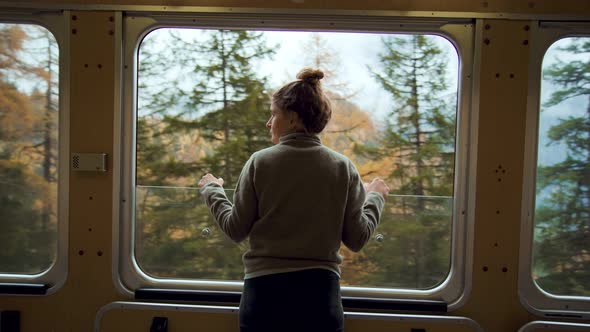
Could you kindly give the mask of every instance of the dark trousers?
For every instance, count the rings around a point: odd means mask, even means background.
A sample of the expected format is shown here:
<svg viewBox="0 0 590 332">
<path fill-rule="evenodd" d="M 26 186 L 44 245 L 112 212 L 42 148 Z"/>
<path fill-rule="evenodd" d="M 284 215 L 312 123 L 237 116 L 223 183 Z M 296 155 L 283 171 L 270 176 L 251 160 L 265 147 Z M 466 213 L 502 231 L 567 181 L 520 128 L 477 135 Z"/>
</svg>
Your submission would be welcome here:
<svg viewBox="0 0 590 332">
<path fill-rule="evenodd" d="M 338 276 L 332 271 L 321 269 L 310 269 L 300 271 L 268 275 L 245 280 L 243 293 L 241 299 L 239 315 L 240 332 L 281 332 L 285 331 L 326 332 L 343 332 L 343 313 Z"/>
</svg>

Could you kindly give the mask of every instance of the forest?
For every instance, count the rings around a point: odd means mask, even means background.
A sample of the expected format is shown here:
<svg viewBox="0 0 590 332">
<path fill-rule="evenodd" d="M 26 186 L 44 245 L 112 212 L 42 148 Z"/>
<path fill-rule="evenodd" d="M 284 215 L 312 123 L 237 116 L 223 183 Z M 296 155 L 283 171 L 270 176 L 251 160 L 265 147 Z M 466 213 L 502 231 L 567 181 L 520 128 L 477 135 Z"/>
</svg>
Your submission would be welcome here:
<svg viewBox="0 0 590 332">
<path fill-rule="evenodd" d="M 241 257 L 248 243 L 233 244 L 219 231 L 196 189 L 197 181 L 208 171 L 224 179 L 229 199 L 241 168 L 253 152 L 272 145 L 266 124 L 270 111 L 270 95 L 278 87 L 275 76 L 260 74 L 260 65 L 277 61 L 278 49 L 265 32 L 235 30 L 156 29 L 142 41 L 138 55 L 135 217 L 135 226 L 135 259 L 146 274 L 159 278 L 223 280 L 241 280 L 243 276 Z M 298 54 L 300 60 L 293 72 L 308 65 L 325 71 L 324 87 L 333 104 L 333 118 L 320 137 L 325 145 L 350 157 L 366 182 L 376 176 L 384 178 L 392 189 L 374 239 L 358 254 L 343 247 L 342 285 L 385 288 L 430 289 L 444 281 L 451 267 L 451 255 L 455 177 L 462 174 L 455 166 L 458 85 L 456 68 L 449 65 L 457 54 L 433 35 L 379 35 L 377 59 L 363 68 L 388 101 L 389 108 L 381 114 L 363 107 L 357 90 L 343 71 L 348 59 L 332 42 L 329 33 L 307 33 Z M 59 50 L 54 38 L 46 29 L 31 25 L 0 24 L 0 244 L 0 273 L 33 274 L 47 269 L 56 258 L 57 166 Z M 555 110 L 562 116 L 550 123 L 538 151 L 551 144 L 564 150 L 564 159 L 538 164 L 533 278 L 547 292 L 563 295 L 590 295 L 589 213 L 590 117 L 590 39 L 570 37 L 554 51 L 575 56 L 572 61 L 553 61 L 543 67 L 543 82 L 552 88 L 542 103 L 541 117 Z M 576 99 L 577 111 L 570 111 L 566 105 Z"/>
</svg>

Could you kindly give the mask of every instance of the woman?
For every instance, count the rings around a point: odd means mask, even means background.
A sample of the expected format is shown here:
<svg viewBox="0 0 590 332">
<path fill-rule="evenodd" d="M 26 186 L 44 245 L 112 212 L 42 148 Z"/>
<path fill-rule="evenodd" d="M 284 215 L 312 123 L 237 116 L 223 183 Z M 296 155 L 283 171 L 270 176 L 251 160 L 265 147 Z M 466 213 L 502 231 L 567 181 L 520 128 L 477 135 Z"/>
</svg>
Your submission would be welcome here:
<svg viewBox="0 0 590 332">
<path fill-rule="evenodd" d="M 245 280 L 240 306 L 240 331 L 343 331 L 343 315 L 339 284 L 341 256 L 337 253 L 342 242 L 353 251 L 359 251 L 370 238 L 378 223 L 389 188 L 381 179 L 375 179 L 369 184 L 363 184 L 356 168 L 348 158 L 324 146 L 316 135 L 322 131 L 331 117 L 330 103 L 322 91 L 320 81 L 324 75 L 320 70 L 304 69 L 297 75 L 298 79 L 285 85 L 272 96 L 271 117 L 266 125 L 270 130 L 274 146 L 254 153 L 246 163 L 239 177 L 234 196 L 234 204 L 230 203 L 223 190 L 223 180 L 207 173 L 200 181 L 201 193 L 222 231 L 236 242 L 249 238 L 249 248 L 243 257 Z"/>
</svg>

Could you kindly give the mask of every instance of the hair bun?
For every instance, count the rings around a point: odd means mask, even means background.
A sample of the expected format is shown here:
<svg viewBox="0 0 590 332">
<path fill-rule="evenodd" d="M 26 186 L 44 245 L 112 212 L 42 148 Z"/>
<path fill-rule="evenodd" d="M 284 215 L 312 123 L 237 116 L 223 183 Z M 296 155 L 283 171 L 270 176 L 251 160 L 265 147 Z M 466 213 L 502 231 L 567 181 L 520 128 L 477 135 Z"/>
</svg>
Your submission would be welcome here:
<svg viewBox="0 0 590 332">
<path fill-rule="evenodd" d="M 324 73 L 321 70 L 317 69 L 308 68 L 304 68 L 297 74 L 296 78 L 309 83 L 316 84 L 324 77 Z"/>
</svg>

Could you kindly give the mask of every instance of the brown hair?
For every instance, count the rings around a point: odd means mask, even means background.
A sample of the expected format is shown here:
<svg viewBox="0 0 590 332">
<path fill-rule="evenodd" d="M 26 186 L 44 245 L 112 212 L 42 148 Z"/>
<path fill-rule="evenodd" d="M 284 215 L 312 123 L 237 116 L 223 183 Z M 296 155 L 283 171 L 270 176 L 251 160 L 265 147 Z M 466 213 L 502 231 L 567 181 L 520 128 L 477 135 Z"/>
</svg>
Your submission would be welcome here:
<svg viewBox="0 0 590 332">
<path fill-rule="evenodd" d="M 318 134 L 324 129 L 331 117 L 331 106 L 329 100 L 323 92 L 320 81 L 324 77 L 324 73 L 319 69 L 304 68 L 296 76 L 298 80 L 293 81 L 285 85 L 273 94 L 272 101 L 280 110 L 291 111 L 297 113 L 303 124 L 307 132 L 314 134 Z"/>
</svg>

